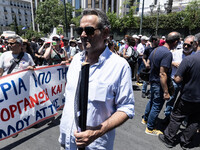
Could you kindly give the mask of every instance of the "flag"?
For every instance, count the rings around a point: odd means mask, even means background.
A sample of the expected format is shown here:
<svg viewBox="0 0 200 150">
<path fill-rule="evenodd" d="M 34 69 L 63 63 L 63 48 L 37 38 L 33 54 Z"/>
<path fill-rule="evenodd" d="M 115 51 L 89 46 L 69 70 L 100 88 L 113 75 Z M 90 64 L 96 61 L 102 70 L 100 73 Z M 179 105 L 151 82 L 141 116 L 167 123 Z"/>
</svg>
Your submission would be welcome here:
<svg viewBox="0 0 200 150">
<path fill-rule="evenodd" d="M 23 27 L 22 30 L 28 29 L 27 28 L 27 27 Z"/>
</svg>

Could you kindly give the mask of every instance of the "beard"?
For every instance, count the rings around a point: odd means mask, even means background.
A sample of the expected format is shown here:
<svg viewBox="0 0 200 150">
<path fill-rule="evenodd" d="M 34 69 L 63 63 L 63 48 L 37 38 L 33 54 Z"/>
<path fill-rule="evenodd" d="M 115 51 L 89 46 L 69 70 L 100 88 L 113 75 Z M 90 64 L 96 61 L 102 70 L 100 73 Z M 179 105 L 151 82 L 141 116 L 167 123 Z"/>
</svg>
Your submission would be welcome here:
<svg viewBox="0 0 200 150">
<path fill-rule="evenodd" d="M 183 51 L 185 54 L 189 54 L 192 53 L 193 49 L 194 48 L 189 48 L 191 49 L 183 49 Z"/>
</svg>

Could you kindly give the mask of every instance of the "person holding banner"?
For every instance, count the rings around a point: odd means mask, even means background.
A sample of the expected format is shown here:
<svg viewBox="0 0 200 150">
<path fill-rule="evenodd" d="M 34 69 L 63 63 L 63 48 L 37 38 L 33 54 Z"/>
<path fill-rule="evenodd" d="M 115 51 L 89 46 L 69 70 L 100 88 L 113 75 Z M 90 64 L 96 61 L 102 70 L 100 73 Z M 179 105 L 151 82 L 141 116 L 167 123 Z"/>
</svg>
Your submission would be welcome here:
<svg viewBox="0 0 200 150">
<path fill-rule="evenodd" d="M 23 52 L 22 51 L 22 39 L 21 41 L 20 37 L 14 36 L 10 37 L 8 37 L 8 46 L 9 46 L 11 51 L 4 52 L 1 56 L 0 59 L 0 76 L 6 75 L 10 73 L 16 72 L 21 70 L 28 69 L 33 70 L 35 68 L 35 64 L 32 58 L 29 53 Z"/>
<path fill-rule="evenodd" d="M 130 118 L 133 118 L 134 114 L 134 97 L 131 78 L 131 70 L 129 65 L 126 60 L 111 52 L 105 44 L 106 39 L 109 35 L 110 28 L 110 24 L 106 15 L 104 12 L 98 9 L 84 9 L 82 17 L 80 21 L 80 27 L 78 27 L 76 31 L 80 36 L 84 49 L 83 51 L 75 55 L 69 67 L 67 75 L 67 82 L 65 90 L 65 104 L 60 125 L 60 134 L 59 141 L 61 144 L 61 149 L 65 150 L 90 149 L 112 150 L 113 148 L 115 133 L 115 128 L 122 124 Z M 89 72 L 88 102 L 87 105 L 87 116 L 86 131 L 79 131 L 77 128 L 75 110 L 75 100 L 77 96 L 76 92 L 77 90 L 82 63 L 90 63 Z"/>
</svg>

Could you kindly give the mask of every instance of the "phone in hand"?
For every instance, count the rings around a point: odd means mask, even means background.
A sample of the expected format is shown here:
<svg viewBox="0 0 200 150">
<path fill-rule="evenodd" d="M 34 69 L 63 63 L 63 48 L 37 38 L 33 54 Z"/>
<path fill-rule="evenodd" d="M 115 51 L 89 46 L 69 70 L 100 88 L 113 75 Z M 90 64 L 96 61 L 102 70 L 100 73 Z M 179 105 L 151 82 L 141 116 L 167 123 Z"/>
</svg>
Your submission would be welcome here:
<svg viewBox="0 0 200 150">
<path fill-rule="evenodd" d="M 52 44 L 52 45 L 56 45 L 57 43 L 53 41 Z"/>
</svg>

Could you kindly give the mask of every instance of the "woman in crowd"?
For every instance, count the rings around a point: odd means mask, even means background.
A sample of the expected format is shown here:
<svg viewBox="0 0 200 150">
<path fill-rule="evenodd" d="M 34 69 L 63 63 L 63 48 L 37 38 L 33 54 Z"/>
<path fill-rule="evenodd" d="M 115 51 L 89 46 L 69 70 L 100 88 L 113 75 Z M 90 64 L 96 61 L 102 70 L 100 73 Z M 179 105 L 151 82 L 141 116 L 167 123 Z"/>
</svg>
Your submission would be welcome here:
<svg viewBox="0 0 200 150">
<path fill-rule="evenodd" d="M 68 60 L 67 54 L 65 50 L 61 48 L 60 42 L 60 38 L 57 36 L 55 36 L 52 38 L 53 42 L 51 42 L 49 47 L 46 50 L 44 54 L 41 58 L 47 59 L 46 60 L 49 65 L 53 65 L 61 63 L 62 65 L 63 61 L 64 61 L 64 62 Z"/>
</svg>

